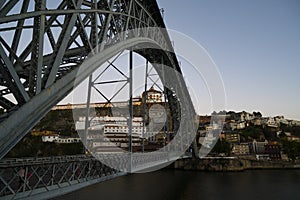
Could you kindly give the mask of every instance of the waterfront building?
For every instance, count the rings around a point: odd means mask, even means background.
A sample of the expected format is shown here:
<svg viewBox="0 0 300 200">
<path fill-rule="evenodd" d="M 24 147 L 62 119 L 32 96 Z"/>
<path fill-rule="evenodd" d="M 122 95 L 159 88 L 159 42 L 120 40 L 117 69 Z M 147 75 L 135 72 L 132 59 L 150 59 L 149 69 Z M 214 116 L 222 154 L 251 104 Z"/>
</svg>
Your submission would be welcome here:
<svg viewBox="0 0 300 200">
<path fill-rule="evenodd" d="M 285 161 L 289 161 L 288 155 L 281 151 L 281 160 Z"/>
<path fill-rule="evenodd" d="M 234 144 L 233 146 L 232 153 L 236 155 L 249 155 L 250 153 L 249 144 L 247 143 L 241 143 L 239 144 Z"/>
<path fill-rule="evenodd" d="M 261 160 L 262 161 L 266 160 L 270 160 L 270 158 L 268 154 L 257 154 L 256 157 L 257 160 Z"/>
<path fill-rule="evenodd" d="M 258 141 L 254 139 L 251 146 L 253 147 L 251 149 L 253 153 L 258 154 L 264 154 L 265 152 L 265 145 L 269 144 L 268 143 L 268 141 L 266 140 L 262 141 Z"/>
<path fill-rule="evenodd" d="M 53 134 L 51 135 L 46 135 L 42 136 L 42 141 L 45 142 L 55 142 L 59 137 L 59 135 L 57 134 Z"/>
<path fill-rule="evenodd" d="M 64 144 L 75 143 L 77 143 L 81 141 L 81 139 L 77 137 L 64 137 L 57 135 L 59 134 L 54 134 L 52 135 L 48 135 L 42 136 L 42 141 L 45 142 L 52 142 Z"/>
<path fill-rule="evenodd" d="M 281 159 L 281 151 L 280 146 L 276 143 L 268 143 L 270 144 L 266 144 L 265 147 L 265 153 L 269 155 L 270 159 L 274 159 L 277 160 Z"/>
<path fill-rule="evenodd" d="M 230 143 L 240 143 L 240 134 L 236 132 L 232 131 L 226 131 L 224 132 L 225 136 L 225 140 Z"/>
<path fill-rule="evenodd" d="M 73 137 L 59 137 L 58 139 L 53 142 L 57 143 L 66 144 L 74 143 L 78 143 L 82 140 L 81 139 L 76 137 L 77 138 Z"/>
</svg>

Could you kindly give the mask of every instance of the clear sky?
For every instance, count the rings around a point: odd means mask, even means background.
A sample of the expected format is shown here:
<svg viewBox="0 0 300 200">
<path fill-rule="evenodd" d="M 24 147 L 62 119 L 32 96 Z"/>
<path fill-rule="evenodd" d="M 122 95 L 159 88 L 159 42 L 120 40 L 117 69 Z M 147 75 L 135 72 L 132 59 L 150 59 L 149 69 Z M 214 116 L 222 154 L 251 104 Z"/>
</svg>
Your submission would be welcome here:
<svg viewBox="0 0 300 200">
<path fill-rule="evenodd" d="M 245 110 L 250 112 L 255 111 L 261 111 L 264 116 L 284 115 L 287 119 L 296 119 L 300 120 L 300 6 L 300 0 L 225 0 L 158 0 L 159 6 L 164 9 L 164 19 L 167 27 L 182 32 L 195 40 L 203 46 L 208 52 L 218 67 L 224 83 L 227 98 L 226 105 L 226 110 L 240 111 Z"/>
</svg>

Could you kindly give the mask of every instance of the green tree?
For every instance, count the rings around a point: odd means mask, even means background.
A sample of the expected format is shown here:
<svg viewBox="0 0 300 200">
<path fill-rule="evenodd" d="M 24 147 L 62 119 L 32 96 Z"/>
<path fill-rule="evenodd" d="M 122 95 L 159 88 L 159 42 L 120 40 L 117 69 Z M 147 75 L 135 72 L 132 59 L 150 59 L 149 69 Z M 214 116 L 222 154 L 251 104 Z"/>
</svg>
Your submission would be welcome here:
<svg viewBox="0 0 300 200">
<path fill-rule="evenodd" d="M 223 141 L 219 140 L 218 140 L 214 147 L 213 146 L 212 152 L 220 154 L 218 153 L 225 153 L 226 155 L 230 155 L 231 153 L 231 147 L 230 143 L 226 142 L 228 141 L 221 140 Z"/>
<path fill-rule="evenodd" d="M 246 129 L 241 130 L 240 134 L 246 138 L 258 139 L 263 136 L 264 136 L 264 134 L 262 128 L 258 126 L 249 126 L 245 128 Z"/>
<path fill-rule="evenodd" d="M 282 139 L 283 150 L 288 156 L 288 157 L 294 161 L 295 161 L 296 158 L 300 156 L 300 143 L 295 141 L 289 141 L 285 138 Z"/>
</svg>

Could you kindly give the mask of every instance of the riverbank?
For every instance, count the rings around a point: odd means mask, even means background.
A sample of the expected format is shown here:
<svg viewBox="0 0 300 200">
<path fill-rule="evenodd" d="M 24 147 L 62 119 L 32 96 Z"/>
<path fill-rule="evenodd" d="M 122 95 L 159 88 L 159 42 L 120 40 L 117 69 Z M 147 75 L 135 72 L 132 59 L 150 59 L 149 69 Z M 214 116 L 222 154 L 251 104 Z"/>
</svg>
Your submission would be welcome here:
<svg viewBox="0 0 300 200">
<path fill-rule="evenodd" d="M 184 159 L 178 160 L 171 164 L 168 168 L 175 169 L 186 170 L 209 171 L 242 171 L 246 170 L 267 169 L 300 169 L 300 163 L 295 164 L 295 163 L 284 161 L 261 161 L 248 159 L 236 158 L 220 158 L 216 159 L 210 158 L 197 159 L 191 158 Z"/>
</svg>

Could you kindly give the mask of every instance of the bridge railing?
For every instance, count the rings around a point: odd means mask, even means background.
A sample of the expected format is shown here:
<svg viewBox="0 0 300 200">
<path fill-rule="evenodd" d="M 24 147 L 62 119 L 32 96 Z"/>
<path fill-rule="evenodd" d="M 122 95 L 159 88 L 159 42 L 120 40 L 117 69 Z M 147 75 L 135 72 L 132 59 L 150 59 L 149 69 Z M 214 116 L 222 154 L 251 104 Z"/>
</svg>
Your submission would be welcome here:
<svg viewBox="0 0 300 200">
<path fill-rule="evenodd" d="M 178 151 L 169 152 L 165 151 L 160 151 L 158 152 L 136 153 L 131 154 L 129 153 L 113 153 L 111 154 L 101 153 L 94 155 L 95 157 L 105 164 L 114 168 L 118 170 L 131 173 L 140 171 L 149 170 L 154 167 L 158 167 L 158 170 L 160 166 L 163 167 L 167 164 L 169 164 L 179 158 L 186 157 L 191 157 L 191 154 L 183 154 L 182 156 L 182 152 Z"/>
<path fill-rule="evenodd" d="M 93 183 L 102 181 L 125 173 L 120 173 L 116 170 L 110 168 L 90 156 L 80 155 L 78 156 L 70 156 L 50 157 L 40 158 L 4 159 L 0 161 L 0 199 L 7 199 L 30 198 L 34 196 L 38 196 L 44 198 L 49 198 L 58 194 L 61 194 L 65 191 L 71 191 L 88 185 Z"/>
</svg>

